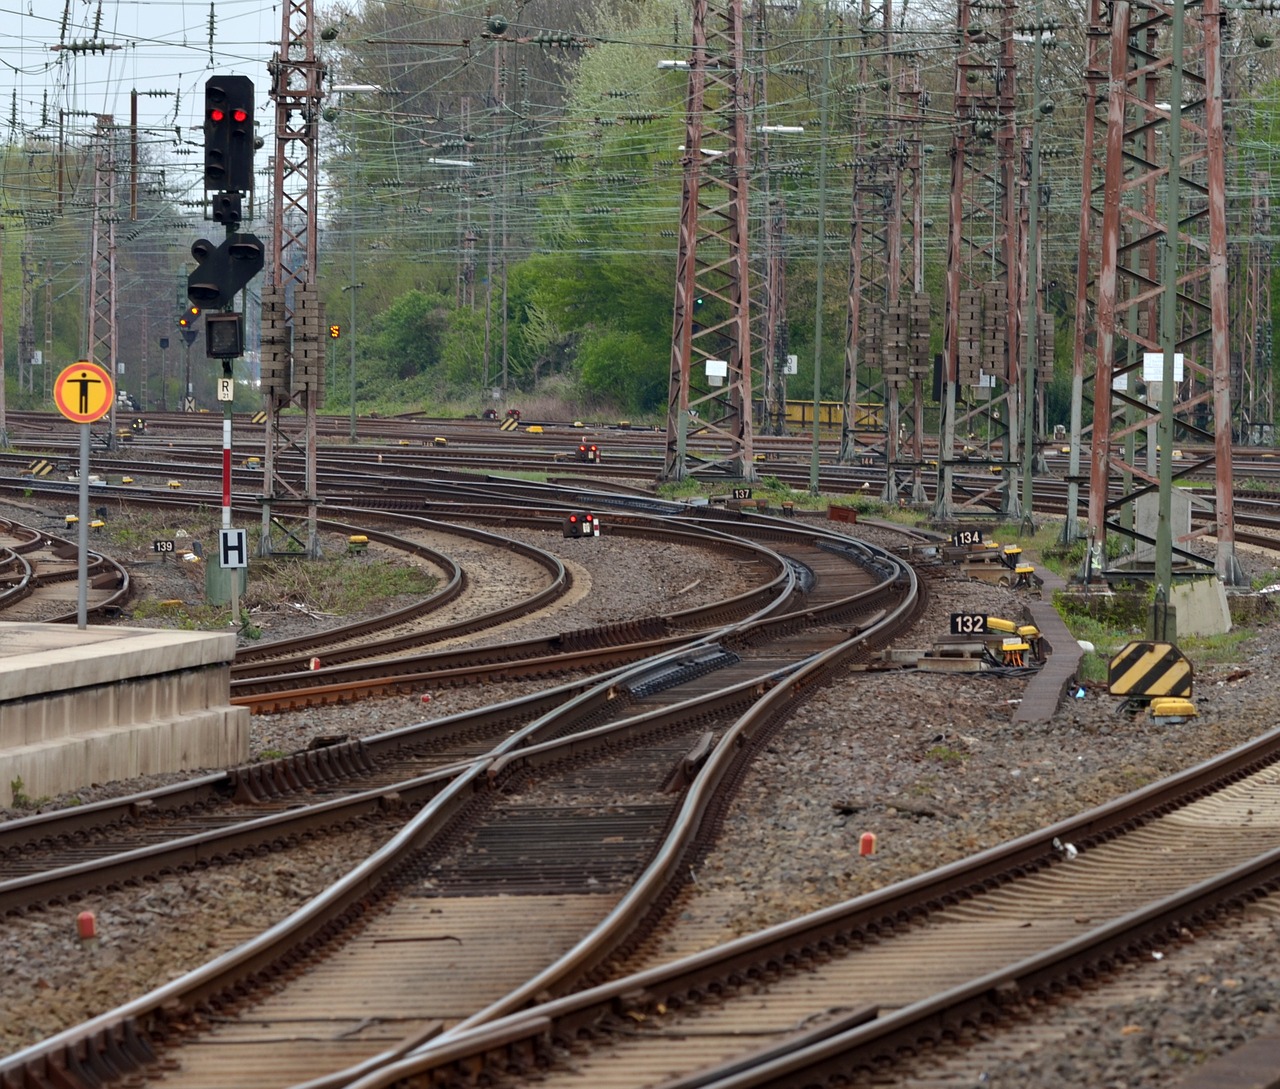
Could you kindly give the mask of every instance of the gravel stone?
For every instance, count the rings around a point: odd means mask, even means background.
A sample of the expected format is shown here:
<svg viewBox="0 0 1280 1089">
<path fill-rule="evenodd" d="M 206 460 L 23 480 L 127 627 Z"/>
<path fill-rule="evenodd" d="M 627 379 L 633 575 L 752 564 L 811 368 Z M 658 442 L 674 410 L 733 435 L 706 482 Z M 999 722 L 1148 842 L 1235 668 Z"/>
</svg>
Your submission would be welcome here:
<svg viewBox="0 0 1280 1089">
<path fill-rule="evenodd" d="M 1010 718 L 1027 681 L 998 674 L 925 674 L 910 670 L 854 674 L 812 697 L 770 740 L 726 815 L 720 843 L 704 861 L 680 908 L 689 920 L 717 923 L 722 940 L 882 887 L 1061 819 L 1224 751 L 1274 728 L 1278 692 L 1272 663 L 1280 638 L 1280 616 L 1266 596 L 1254 598 L 1253 636 L 1240 644 L 1232 661 L 1196 667 L 1197 719 L 1168 727 L 1120 714 L 1104 687 L 1088 686 L 1047 724 L 1015 725 Z M 6 921 L 0 1041 L 11 1051 L 143 992 L 292 911 L 386 833 L 373 827 L 354 836 L 227 868 L 178 876 Z M 1120 987 L 1102 989 L 1061 1019 L 1060 1032 L 1033 1034 L 1024 1054 L 998 1047 L 971 1083 L 1046 1089 L 1068 1086 L 1156 1086 L 1219 1050 L 1278 1027 L 1280 984 L 1273 982 L 1280 927 L 1273 914 L 1185 943 Z M 668 545 L 645 549 L 632 538 L 564 542 L 557 534 L 522 530 L 511 533 L 560 553 L 573 568 L 576 596 L 532 621 L 522 635 L 541 634 L 689 606 L 741 585 L 730 564 Z M 542 685 L 509 685 L 363 702 L 353 706 L 254 718 L 253 751 L 302 749 L 317 734 L 367 735 L 507 698 Z M 974 610 L 1017 618 L 1026 599 L 1020 593 L 948 575 L 930 579 L 930 601 L 905 644 L 925 648 L 947 631 L 949 612 Z M 75 914 L 95 909 L 103 936 L 95 950 L 75 941 Z M 81 799 L 146 787 L 149 782 L 101 785 Z M 841 527 L 852 536 L 889 542 L 874 526 Z M 859 836 L 869 830 L 879 839 L 875 855 L 859 856 Z M 914 1076 L 904 1084 L 934 1084 Z"/>
</svg>

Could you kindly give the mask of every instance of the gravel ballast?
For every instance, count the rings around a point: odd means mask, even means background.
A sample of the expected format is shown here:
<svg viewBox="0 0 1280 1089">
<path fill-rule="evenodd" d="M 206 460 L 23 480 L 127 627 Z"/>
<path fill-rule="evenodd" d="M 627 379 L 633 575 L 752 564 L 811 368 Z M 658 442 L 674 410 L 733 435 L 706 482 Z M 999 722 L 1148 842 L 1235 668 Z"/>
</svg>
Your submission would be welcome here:
<svg viewBox="0 0 1280 1089">
<path fill-rule="evenodd" d="M 1169 727 L 1119 713 L 1104 688 L 1090 687 L 1045 725 L 1013 725 L 1010 717 L 1026 681 L 992 674 L 856 673 L 812 698 L 771 741 L 727 814 L 720 844 L 704 863 L 685 909 L 717 922 L 726 939 L 900 880 L 1045 825 L 1187 767 L 1274 728 L 1280 701 L 1271 665 L 1280 637 L 1280 620 L 1261 598 L 1249 638 L 1230 661 L 1196 666 L 1197 719 Z M 0 1042 L 10 1052 L 150 989 L 288 913 L 343 871 L 351 846 L 334 843 L 256 859 L 232 869 L 182 875 L 4 923 L 6 969 Z M 1277 1025 L 1280 998 L 1272 967 L 1280 945 L 1274 924 L 1255 921 L 1239 943 L 1222 936 L 1172 949 L 1136 999 L 1132 987 L 1092 995 L 1094 1015 L 1071 1018 L 1061 1037 L 1024 1056 L 995 1053 L 974 1083 L 1025 1087 L 1163 1085 L 1205 1055 Z M 571 623 L 551 609 L 541 621 L 556 631 L 651 613 L 683 588 L 679 608 L 722 594 L 733 581 L 706 558 L 673 547 L 637 562 L 634 539 L 567 542 L 532 531 L 518 535 L 564 554 L 582 580 Z M 482 691 L 453 690 L 329 709 L 254 719 L 253 751 L 302 749 L 315 735 L 366 735 L 509 697 L 525 686 Z M 949 575 L 930 580 L 930 604 L 907 642 L 924 648 L 946 631 L 950 612 L 972 610 L 1017 617 L 1025 600 L 1019 593 Z M 85 906 L 96 910 L 102 935 L 95 948 L 84 948 L 75 940 L 75 914 Z M 386 831 L 371 827 L 355 837 L 357 850 L 377 843 Z M 859 857 L 859 836 L 876 834 L 877 853 Z M 147 784 L 101 784 L 103 793 Z M 876 530 L 849 526 L 850 532 L 876 539 Z"/>
</svg>

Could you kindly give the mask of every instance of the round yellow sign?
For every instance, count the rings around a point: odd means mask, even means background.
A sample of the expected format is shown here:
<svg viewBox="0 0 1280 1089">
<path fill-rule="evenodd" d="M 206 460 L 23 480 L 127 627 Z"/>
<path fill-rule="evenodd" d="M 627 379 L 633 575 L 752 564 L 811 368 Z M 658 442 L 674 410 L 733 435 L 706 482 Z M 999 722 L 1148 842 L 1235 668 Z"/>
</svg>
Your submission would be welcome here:
<svg viewBox="0 0 1280 1089">
<path fill-rule="evenodd" d="M 95 363 L 83 360 L 65 368 L 56 379 L 53 392 L 56 406 L 67 419 L 80 423 L 92 423 L 107 415 L 110 410 L 114 396 L 114 384 L 108 371 Z"/>
</svg>

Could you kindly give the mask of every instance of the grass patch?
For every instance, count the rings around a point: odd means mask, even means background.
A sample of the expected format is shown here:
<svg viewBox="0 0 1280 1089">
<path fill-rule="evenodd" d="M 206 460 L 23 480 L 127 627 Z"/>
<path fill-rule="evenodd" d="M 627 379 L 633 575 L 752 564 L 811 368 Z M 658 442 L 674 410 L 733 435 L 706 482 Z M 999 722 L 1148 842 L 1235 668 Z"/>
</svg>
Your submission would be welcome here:
<svg viewBox="0 0 1280 1089">
<path fill-rule="evenodd" d="M 1229 632 L 1210 636 L 1187 636 L 1178 638 L 1178 648 L 1196 665 L 1218 665 L 1234 663 L 1240 659 L 1242 649 L 1254 636 L 1254 630 L 1247 628 L 1237 628 Z"/>
<path fill-rule="evenodd" d="M 278 612 L 300 603 L 310 611 L 344 618 L 399 607 L 406 598 L 423 598 L 435 592 L 440 579 L 429 571 L 411 562 L 345 552 L 345 540 L 332 535 L 322 543 L 327 552 L 314 561 L 302 555 L 258 557 L 259 527 L 248 529 L 249 564 L 246 589 L 240 597 L 241 610 L 238 625 L 228 605 L 205 604 L 205 568 L 216 545 L 220 522 L 218 515 L 197 514 L 175 527 L 168 512 L 129 511 L 128 519 L 113 523 L 108 514 L 104 550 L 125 561 L 146 560 L 157 575 L 142 574 L 140 582 L 155 593 L 136 598 L 130 608 L 131 619 L 158 627 L 195 631 L 225 631 L 236 625 L 250 640 L 263 635 L 251 612 Z M 190 564 L 174 556 L 152 554 L 152 541 L 173 540 L 180 548 L 198 541 L 204 545 L 205 561 Z"/>
<path fill-rule="evenodd" d="M 346 555 L 314 560 L 266 559 L 250 564 L 248 585 L 242 603 L 247 608 L 274 608 L 282 604 L 302 602 L 311 610 L 345 616 L 359 614 L 380 602 L 405 596 L 426 597 L 436 589 L 439 579 L 416 566 L 392 564 L 365 556 Z"/>
<path fill-rule="evenodd" d="M 10 781 L 10 786 L 12 797 L 12 808 L 23 810 L 35 809 L 49 800 L 47 796 L 39 798 L 31 797 L 25 793 L 25 783 L 20 776 Z"/>
<path fill-rule="evenodd" d="M 929 749 L 926 754 L 927 758 L 934 760 L 946 766 L 952 767 L 962 765 L 968 758 L 968 754 L 945 745 L 936 745 Z"/>
</svg>

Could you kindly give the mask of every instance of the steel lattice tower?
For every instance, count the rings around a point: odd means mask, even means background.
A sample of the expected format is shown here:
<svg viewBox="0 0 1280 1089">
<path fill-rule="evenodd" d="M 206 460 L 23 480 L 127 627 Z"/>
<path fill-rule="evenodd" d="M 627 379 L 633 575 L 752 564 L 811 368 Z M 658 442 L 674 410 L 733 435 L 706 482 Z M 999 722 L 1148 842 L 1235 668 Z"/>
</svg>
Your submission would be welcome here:
<svg viewBox="0 0 1280 1089">
<path fill-rule="evenodd" d="M 955 79 L 955 132 L 953 136 L 944 323 L 943 410 L 935 517 L 946 519 L 965 509 L 988 512 L 987 502 L 999 493 L 1005 517 L 1021 516 L 1012 472 L 1018 456 L 1017 419 L 1020 361 L 1022 276 L 1019 203 L 1020 149 L 1016 126 L 1016 63 L 1014 49 L 1014 4 L 960 0 L 957 19 L 959 50 Z M 991 461 L 1005 464 L 1005 472 L 989 485 L 971 489 L 958 502 L 954 485 L 957 439 L 986 444 Z"/>
<path fill-rule="evenodd" d="M 89 303 L 86 339 L 90 359 L 102 367 L 115 381 L 117 373 L 118 335 L 116 320 L 116 242 L 117 200 L 115 144 L 116 135 L 113 117 L 103 115 L 98 118 L 95 139 L 92 233 L 92 257 L 89 273 Z M 115 430 L 115 398 L 112 398 L 108 419 L 107 446 L 113 445 Z"/>
<path fill-rule="evenodd" d="M 759 374 L 760 417 L 756 422 L 762 434 L 784 435 L 786 394 L 785 365 L 788 332 L 786 319 L 785 256 L 786 206 L 783 194 L 772 189 L 769 128 L 767 124 L 767 11 L 767 0 L 756 0 L 752 14 L 752 46 L 755 59 L 751 66 L 751 102 L 755 131 L 761 134 L 753 165 L 761 181 L 750 194 L 758 205 L 751 219 L 752 235 L 751 322 L 754 328 L 754 345 Z"/>
<path fill-rule="evenodd" d="M 695 0 L 687 95 L 682 193 L 663 480 L 678 480 L 686 477 L 688 439 L 702 439 L 699 468 L 726 468 L 734 476 L 753 480 L 751 358 L 748 256 L 748 206 L 750 161 L 747 126 L 749 107 L 744 62 L 742 0 Z M 710 362 L 710 370 L 724 369 L 723 382 L 716 385 L 697 372 Z"/>
<path fill-rule="evenodd" d="M 25 231 L 20 256 L 21 286 L 20 314 L 18 334 L 18 389 L 23 390 L 31 388 L 34 369 L 32 362 L 35 349 L 34 305 L 35 277 L 34 236 L 31 231 Z"/>
<path fill-rule="evenodd" d="M 1107 535 L 1115 531 L 1140 543 L 1155 543 L 1133 525 L 1136 500 L 1160 488 L 1153 466 L 1143 467 L 1135 455 L 1135 439 L 1145 431 L 1151 456 L 1161 407 L 1137 388 L 1146 355 L 1163 357 L 1166 340 L 1184 357 L 1185 374 L 1173 404 L 1173 441 L 1182 435 L 1210 446 L 1214 453 L 1185 461 L 1172 472 L 1175 478 L 1214 466 L 1216 507 L 1212 524 L 1190 535 L 1211 534 L 1217 537 L 1215 568 L 1231 586 L 1242 580 L 1234 549 L 1231 456 L 1232 450 L 1221 48 L 1221 10 L 1217 0 L 1187 10 L 1180 21 L 1171 7 L 1118 0 L 1091 11 L 1090 38 L 1098 43 L 1089 84 L 1095 88 L 1096 129 L 1104 133 L 1101 213 L 1090 215 L 1082 230 L 1099 227 L 1088 532 L 1093 566 L 1104 566 Z M 1174 540 L 1174 556 L 1190 564 L 1204 563 L 1180 541 Z M 1174 164 L 1174 208 L 1170 215 L 1170 166 Z M 1177 128 L 1171 122 L 1171 102 L 1180 103 Z"/>
<path fill-rule="evenodd" d="M 1272 368 L 1273 351 L 1270 277 L 1273 251 L 1270 241 L 1271 217 L 1269 202 L 1270 175 L 1262 170 L 1252 174 L 1249 239 L 1246 248 L 1243 337 L 1239 402 L 1241 441 L 1254 445 L 1271 445 L 1273 441 L 1275 404 Z"/>
<path fill-rule="evenodd" d="M 923 263 L 920 114 L 926 96 L 922 89 L 917 58 L 895 47 L 892 0 L 884 0 L 878 7 L 864 0 L 860 25 L 853 170 L 848 291 L 844 356 L 844 400 L 840 460 L 847 463 L 865 455 L 883 457 L 886 467 L 885 500 L 896 503 L 902 483 L 896 469 L 912 467 L 912 500 L 924 499 L 921 475 L 923 440 L 923 382 L 928 373 L 929 301 L 923 289 Z M 884 406 L 883 421 L 871 410 L 858 408 L 860 399 Z M 910 391 L 909 430 L 902 416 L 903 393 Z"/>
<path fill-rule="evenodd" d="M 261 553 L 273 552 L 272 531 L 283 528 L 272 517 L 273 505 L 285 500 L 305 506 L 307 520 L 306 554 L 318 557 L 316 463 L 318 405 L 322 396 L 326 350 L 325 323 L 315 282 L 318 253 L 317 217 L 319 171 L 318 138 L 324 64 L 316 57 L 313 0 L 284 0 L 281 45 L 269 68 L 275 115 L 272 201 L 273 226 L 267 259 L 267 279 L 262 294 L 262 344 L 261 385 L 267 407 Z M 306 451 L 302 484 L 283 475 L 280 454 L 286 447 Z M 282 412 L 293 404 L 303 407 L 302 434 L 289 433 L 293 420 Z"/>
</svg>

